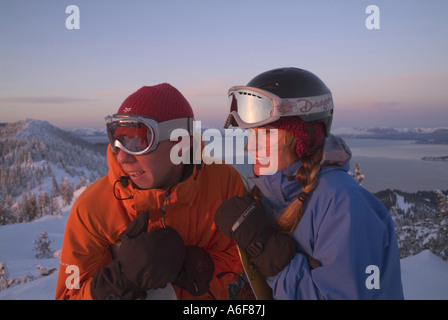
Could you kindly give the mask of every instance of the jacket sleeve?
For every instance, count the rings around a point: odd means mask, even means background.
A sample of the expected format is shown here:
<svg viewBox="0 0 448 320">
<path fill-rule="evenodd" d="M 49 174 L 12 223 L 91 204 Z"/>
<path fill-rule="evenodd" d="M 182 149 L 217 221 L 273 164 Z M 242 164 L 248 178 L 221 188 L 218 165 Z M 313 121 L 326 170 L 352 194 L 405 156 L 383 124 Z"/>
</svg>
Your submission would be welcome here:
<svg viewBox="0 0 448 320">
<path fill-rule="evenodd" d="M 71 211 L 66 225 L 63 242 L 58 278 L 56 288 L 55 298 L 60 300 L 77 299 L 92 299 L 90 292 L 90 286 L 91 278 L 103 267 L 110 263 L 112 259 L 110 248 L 111 241 L 101 234 L 99 224 L 92 220 L 93 215 L 89 215 L 86 209 L 79 206 L 79 202 L 75 202 Z"/>
<path fill-rule="evenodd" d="M 268 283 L 273 288 L 274 299 L 403 299 L 400 271 L 399 253 L 392 222 L 389 214 L 379 201 L 365 189 L 360 188 L 355 191 L 340 189 L 332 194 L 328 193 L 309 203 L 308 209 L 293 236 L 312 257 L 320 261 L 320 266 L 314 269 L 310 268 L 304 255 L 298 252 L 289 265 L 278 274 L 268 278 Z"/>
</svg>

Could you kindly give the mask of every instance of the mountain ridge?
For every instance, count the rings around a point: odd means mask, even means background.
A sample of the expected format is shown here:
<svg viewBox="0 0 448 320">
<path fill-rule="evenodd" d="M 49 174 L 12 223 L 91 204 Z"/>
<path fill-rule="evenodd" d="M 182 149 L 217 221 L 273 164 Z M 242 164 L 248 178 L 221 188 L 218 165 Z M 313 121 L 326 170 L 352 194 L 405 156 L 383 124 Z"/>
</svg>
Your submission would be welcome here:
<svg viewBox="0 0 448 320">
<path fill-rule="evenodd" d="M 358 128 L 338 128 L 333 130 L 332 133 L 343 138 L 370 139 L 380 139 L 403 140 L 413 140 L 421 144 L 448 144 L 448 128 L 443 127 L 433 128 L 400 128 L 378 127 L 373 127 L 369 128 L 363 127 Z"/>
<path fill-rule="evenodd" d="M 67 202 L 74 189 L 91 183 L 107 173 L 106 147 L 88 142 L 45 121 L 28 119 L 0 127 L 0 224 L 4 224 L 28 221 L 49 213 L 52 214 L 58 210 L 51 207 L 55 197 L 65 194 Z"/>
</svg>

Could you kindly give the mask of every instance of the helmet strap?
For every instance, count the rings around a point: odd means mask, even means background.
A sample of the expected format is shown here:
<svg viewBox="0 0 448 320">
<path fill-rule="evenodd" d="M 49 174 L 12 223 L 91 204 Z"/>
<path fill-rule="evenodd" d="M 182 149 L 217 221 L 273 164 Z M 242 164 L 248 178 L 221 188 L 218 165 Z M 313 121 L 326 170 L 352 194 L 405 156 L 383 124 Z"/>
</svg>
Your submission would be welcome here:
<svg viewBox="0 0 448 320">
<path fill-rule="evenodd" d="M 312 127 L 312 122 L 306 122 L 306 128 L 308 133 L 310 137 L 310 141 L 309 150 L 301 157 L 302 159 L 304 155 L 310 155 L 312 154 L 322 146 L 325 140 L 325 133 L 322 137 L 316 144 L 315 141 L 315 136 L 314 131 Z"/>
<path fill-rule="evenodd" d="M 311 150 L 315 143 L 315 138 L 314 131 L 312 127 L 312 123 L 310 122 L 306 122 L 306 128 L 308 133 L 310 137 L 310 141 L 309 148 Z"/>
</svg>

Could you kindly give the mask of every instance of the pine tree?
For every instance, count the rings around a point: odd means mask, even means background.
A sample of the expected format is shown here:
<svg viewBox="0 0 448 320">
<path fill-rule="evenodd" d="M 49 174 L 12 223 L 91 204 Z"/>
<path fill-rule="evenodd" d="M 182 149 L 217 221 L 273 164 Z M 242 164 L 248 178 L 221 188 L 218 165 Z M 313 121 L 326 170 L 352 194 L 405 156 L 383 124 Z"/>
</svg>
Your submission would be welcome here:
<svg viewBox="0 0 448 320">
<path fill-rule="evenodd" d="M 60 192 L 63 200 L 63 204 L 66 205 L 70 205 L 71 202 L 73 198 L 73 194 L 74 190 L 72 186 L 68 183 L 68 179 L 66 177 L 62 185 L 60 185 Z"/>
<path fill-rule="evenodd" d="M 37 206 L 39 213 L 39 215 L 40 217 L 51 214 L 50 199 L 50 198 L 47 192 L 45 191 L 44 191 L 39 194 L 37 202 Z"/>
<path fill-rule="evenodd" d="M 33 192 L 33 194 L 28 194 L 23 193 L 22 196 L 22 216 L 25 222 L 31 221 L 37 218 L 38 218 L 38 212 L 36 196 Z"/>
<path fill-rule="evenodd" d="M 0 291 L 5 290 L 9 285 L 8 286 L 9 278 L 9 273 L 6 266 L 6 263 L 0 261 Z"/>
<path fill-rule="evenodd" d="M 351 176 L 355 179 L 357 183 L 361 185 L 363 180 L 364 180 L 365 176 L 364 174 L 361 174 L 361 172 L 359 164 L 356 164 L 355 168 L 353 173 L 350 173 Z"/>
<path fill-rule="evenodd" d="M 53 198 L 50 198 L 50 209 L 51 215 L 54 215 L 61 216 L 62 214 L 61 208 L 59 204 L 57 199 L 55 197 L 51 197 Z"/>
<path fill-rule="evenodd" d="M 52 182 L 52 191 L 53 197 L 55 197 L 59 195 L 60 193 L 59 186 L 55 177 L 54 174 L 51 174 Z"/>
<path fill-rule="evenodd" d="M 440 254 L 444 259 L 448 259 L 448 198 L 440 189 L 435 191 L 437 203 L 437 209 L 438 211 L 436 215 L 438 231 L 438 238 L 437 249 Z"/>
<path fill-rule="evenodd" d="M 438 204 L 439 215 L 443 217 L 448 217 L 448 196 L 444 195 L 442 191 L 438 190 L 436 190 L 435 193 L 436 193 L 436 197 Z"/>
<path fill-rule="evenodd" d="M 14 223 L 14 217 L 7 202 L 2 202 L 4 201 L 0 199 L 0 225 L 5 225 L 10 223 Z"/>
<path fill-rule="evenodd" d="M 48 237 L 48 235 L 47 231 L 45 231 L 40 234 L 39 238 L 32 242 L 35 244 L 33 251 L 37 251 L 36 252 L 35 256 L 40 259 L 48 258 L 52 258 L 54 250 L 50 248 L 51 241 Z"/>
</svg>

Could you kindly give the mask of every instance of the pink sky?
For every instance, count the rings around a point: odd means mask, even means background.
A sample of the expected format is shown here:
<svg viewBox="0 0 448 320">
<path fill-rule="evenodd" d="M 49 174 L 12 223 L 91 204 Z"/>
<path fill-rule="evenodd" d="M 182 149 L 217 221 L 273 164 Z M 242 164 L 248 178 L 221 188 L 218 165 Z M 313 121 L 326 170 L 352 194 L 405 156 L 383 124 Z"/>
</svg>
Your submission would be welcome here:
<svg viewBox="0 0 448 320">
<path fill-rule="evenodd" d="M 438 0 L 401 2 L 381 0 L 376 1 L 381 17 L 380 30 L 368 30 L 365 26 L 367 1 L 336 1 L 322 0 L 318 3 L 286 0 L 281 2 L 265 1 L 223 2 L 196 1 L 140 2 L 125 4 L 121 1 L 96 2 L 88 1 L 71 1 L 80 8 L 80 30 L 68 30 L 65 26 L 67 2 L 28 1 L 10 1 L 3 2 L 0 12 L 0 100 L 1 122 L 12 122 L 28 118 L 46 120 L 61 128 L 104 127 L 104 116 L 115 112 L 126 97 L 144 85 L 169 82 L 183 92 L 192 105 L 198 120 L 213 126 L 221 126 L 227 115 L 227 91 L 230 86 L 246 83 L 259 73 L 278 67 L 292 66 L 306 69 L 318 75 L 332 90 L 335 102 L 334 126 L 448 127 L 448 25 L 446 21 L 448 1 Z"/>
</svg>

